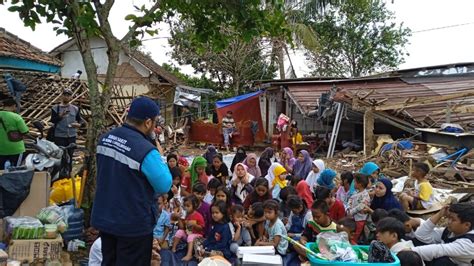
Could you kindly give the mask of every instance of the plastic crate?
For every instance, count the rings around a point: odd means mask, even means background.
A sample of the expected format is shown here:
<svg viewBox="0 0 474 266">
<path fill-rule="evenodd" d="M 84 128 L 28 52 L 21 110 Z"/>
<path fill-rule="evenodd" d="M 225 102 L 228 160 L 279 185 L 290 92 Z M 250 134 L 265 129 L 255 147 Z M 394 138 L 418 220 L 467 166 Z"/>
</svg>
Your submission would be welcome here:
<svg viewBox="0 0 474 266">
<path fill-rule="evenodd" d="M 363 265 L 378 266 L 384 266 L 389 265 L 396 266 L 400 266 L 400 262 L 397 256 L 393 253 L 392 254 L 393 258 L 394 256 L 395 262 L 391 263 L 373 263 L 363 262 L 357 263 L 351 262 L 347 262 L 329 261 L 317 258 L 309 254 L 307 254 L 307 256 L 312 266 L 326 265 L 337 266 Z M 360 249 L 366 252 L 367 253 L 369 249 L 369 246 L 365 245 L 361 246 L 356 245 L 352 246 L 357 253 Z M 312 248 L 314 244 L 316 243 L 312 242 L 306 244 L 306 247 L 312 250 L 316 249 Z"/>
</svg>

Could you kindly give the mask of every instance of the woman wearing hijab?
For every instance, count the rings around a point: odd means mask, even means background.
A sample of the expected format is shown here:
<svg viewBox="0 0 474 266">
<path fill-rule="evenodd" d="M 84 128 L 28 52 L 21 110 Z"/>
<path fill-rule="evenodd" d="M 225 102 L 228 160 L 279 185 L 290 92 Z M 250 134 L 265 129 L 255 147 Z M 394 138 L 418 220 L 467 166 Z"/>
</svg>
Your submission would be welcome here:
<svg viewBox="0 0 474 266">
<path fill-rule="evenodd" d="M 236 164 L 241 163 L 246 159 L 247 155 L 246 156 L 246 151 L 241 147 L 239 147 L 233 159 L 230 169 L 233 174 L 234 170 L 234 169 L 236 165 Z"/>
<path fill-rule="evenodd" d="M 255 178 L 247 172 L 247 166 L 241 163 L 237 163 L 235 167 L 235 171 L 233 172 L 233 176 L 231 182 L 231 197 L 234 204 L 243 204 L 248 194 L 249 194 L 253 191 L 253 187 L 250 183 Z"/>
<path fill-rule="evenodd" d="M 269 189 L 273 188 L 272 187 L 273 181 L 275 179 L 274 170 L 277 166 L 282 166 L 279 163 L 275 162 L 271 164 L 269 168 L 266 176 L 265 177 L 268 181 L 269 185 Z"/>
<path fill-rule="evenodd" d="M 246 159 L 243 162 L 243 164 L 247 166 L 247 170 L 249 174 L 253 175 L 255 177 L 261 177 L 261 170 L 257 164 L 257 156 L 255 153 L 251 153 L 249 154 L 248 154 Z"/>
<path fill-rule="evenodd" d="M 204 155 L 203 156 L 207 161 L 208 165 L 211 165 L 213 161 L 214 156 L 217 154 L 217 150 L 216 150 L 215 146 L 211 145 L 209 145 Z"/>
<path fill-rule="evenodd" d="M 376 163 L 372 162 L 368 162 L 363 165 L 363 166 L 359 171 L 361 174 L 369 176 L 369 182 L 370 180 L 368 187 L 373 187 L 379 177 L 383 177 L 384 176 L 380 174 L 380 168 Z M 353 180 L 350 187 L 349 193 L 351 194 L 355 194 L 356 190 L 355 189 L 355 181 Z M 373 196 L 373 192 L 369 192 L 372 198 Z"/>
<path fill-rule="evenodd" d="M 258 165 L 261 171 L 261 175 L 265 177 L 268 173 L 268 170 L 272 163 L 271 160 L 274 154 L 274 152 L 273 148 L 269 147 L 267 147 L 262 153 L 258 162 Z"/>
<path fill-rule="evenodd" d="M 398 209 L 403 210 L 400 203 L 394 195 L 392 191 L 393 184 L 390 180 L 385 178 L 382 178 L 377 181 L 375 188 L 375 195 L 370 206 L 370 210 L 380 209 L 384 209 L 388 211 L 392 209 Z"/>
<path fill-rule="evenodd" d="M 294 154 L 292 149 L 288 147 L 287 147 L 283 149 L 282 152 L 280 160 L 280 164 L 284 167 L 288 173 L 292 173 L 293 171 L 293 167 L 295 163 L 296 159 L 294 158 Z"/>
<path fill-rule="evenodd" d="M 308 175 L 309 173 L 312 169 L 312 161 L 309 153 L 305 150 L 301 150 L 298 154 L 298 156 L 293 168 L 293 175 L 300 177 L 301 179 L 305 179 Z"/>
<path fill-rule="evenodd" d="M 182 187 L 184 190 L 183 192 L 184 196 L 190 195 L 192 187 L 198 182 L 200 182 L 207 186 L 208 180 L 209 178 L 206 173 L 207 161 L 204 157 L 200 156 L 196 156 L 198 157 L 195 157 L 191 165 L 191 166 L 183 179 L 182 183 Z"/>
<path fill-rule="evenodd" d="M 306 181 L 301 179 L 301 177 L 294 175 L 291 179 L 291 184 L 296 190 L 299 197 L 302 198 L 304 202 L 305 202 L 308 209 L 309 210 L 313 204 L 313 196 L 309 186 Z"/>
<path fill-rule="evenodd" d="M 315 188 L 317 184 L 317 180 L 318 180 L 321 173 L 321 172 L 325 170 L 325 165 L 324 161 L 320 159 L 317 159 L 312 162 L 312 170 L 308 175 L 306 178 L 306 182 L 307 182 L 312 192 L 315 193 Z"/>
<path fill-rule="evenodd" d="M 324 169 L 326 170 L 322 171 L 316 183 L 317 183 L 317 186 L 320 186 L 328 188 L 329 190 L 333 190 L 335 187 L 335 185 L 334 180 L 337 175 L 337 174 L 334 170 L 330 169 Z"/>
</svg>

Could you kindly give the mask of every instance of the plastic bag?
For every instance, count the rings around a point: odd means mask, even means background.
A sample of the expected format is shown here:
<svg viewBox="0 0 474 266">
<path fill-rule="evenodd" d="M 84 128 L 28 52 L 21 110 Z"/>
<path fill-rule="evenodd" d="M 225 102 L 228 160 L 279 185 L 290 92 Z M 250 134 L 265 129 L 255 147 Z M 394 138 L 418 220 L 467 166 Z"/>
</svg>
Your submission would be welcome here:
<svg viewBox="0 0 474 266">
<path fill-rule="evenodd" d="M 371 242 L 369 250 L 368 258 L 368 262 L 371 263 L 391 263 L 395 261 L 395 260 L 392 255 L 390 250 L 386 245 L 379 241 L 375 240 Z"/>
<path fill-rule="evenodd" d="M 61 233 L 65 232 L 67 228 L 67 220 L 64 213 L 61 208 L 55 205 L 44 208 L 42 209 L 41 209 L 37 216 L 37 217 L 42 223 L 47 224 L 56 224 L 58 227 L 58 231 Z"/>
<path fill-rule="evenodd" d="M 358 258 L 356 253 L 353 249 L 349 241 L 347 233 L 345 232 L 336 233 L 332 232 L 324 232 L 317 235 L 318 248 L 322 256 L 331 261 L 356 262 L 358 262 Z"/>
<path fill-rule="evenodd" d="M 26 217 L 28 216 L 20 217 L 13 217 L 9 216 L 4 218 L 5 226 L 5 233 L 13 239 L 38 239 L 43 237 L 44 233 L 44 227 L 42 223 L 37 219 L 33 217 Z"/>
</svg>

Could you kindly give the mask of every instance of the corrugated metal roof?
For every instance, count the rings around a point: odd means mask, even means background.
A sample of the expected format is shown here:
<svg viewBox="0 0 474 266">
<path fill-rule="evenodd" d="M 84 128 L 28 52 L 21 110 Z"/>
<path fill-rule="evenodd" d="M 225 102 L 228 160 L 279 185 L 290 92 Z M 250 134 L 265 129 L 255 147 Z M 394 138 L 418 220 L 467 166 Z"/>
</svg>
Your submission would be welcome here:
<svg viewBox="0 0 474 266">
<path fill-rule="evenodd" d="M 348 91 L 354 95 L 357 91 L 362 93 L 374 90 L 374 92 L 364 100 L 366 101 L 387 99 L 386 104 L 390 104 L 403 103 L 408 100 L 420 100 L 429 97 L 451 95 L 466 92 L 474 92 L 474 75 L 460 77 L 454 76 L 409 78 L 403 78 L 398 77 L 375 79 L 377 78 L 365 79 L 343 80 L 330 82 L 326 81 L 314 82 L 307 84 L 301 82 L 294 84 L 287 84 L 286 86 L 293 99 L 298 102 L 305 114 L 317 108 L 321 94 L 329 92 L 334 85 L 342 92 Z M 405 112 L 386 111 L 389 113 L 401 117 L 405 114 L 412 118 L 423 126 L 423 121 L 427 116 L 436 122 L 436 126 L 444 122 L 446 116 L 442 111 L 448 107 L 448 100 L 410 108 L 404 108 Z M 463 124 L 474 121 L 474 113 L 455 113 L 453 112 L 451 116 L 451 122 Z M 452 106 L 466 105 L 474 103 L 474 97 L 467 97 L 450 100 Z"/>
</svg>

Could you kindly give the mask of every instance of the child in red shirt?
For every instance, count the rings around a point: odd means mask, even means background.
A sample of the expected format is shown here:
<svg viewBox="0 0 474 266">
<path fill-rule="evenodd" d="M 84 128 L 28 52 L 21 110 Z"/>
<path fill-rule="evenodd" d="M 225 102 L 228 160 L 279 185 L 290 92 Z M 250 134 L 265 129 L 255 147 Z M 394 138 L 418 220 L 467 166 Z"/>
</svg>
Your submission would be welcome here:
<svg viewBox="0 0 474 266">
<path fill-rule="evenodd" d="M 344 204 L 339 200 L 334 197 L 329 189 L 325 187 L 319 186 L 315 189 L 316 199 L 319 200 L 323 200 L 328 204 L 329 208 L 329 216 L 332 220 L 337 222 L 338 221 L 344 218 L 346 215 Z"/>
<path fill-rule="evenodd" d="M 203 216 L 196 210 L 199 206 L 199 201 L 195 195 L 191 195 L 184 198 L 183 202 L 184 208 L 186 211 L 186 217 L 184 221 L 182 220 L 179 221 L 179 229 L 173 239 L 172 253 L 175 253 L 177 246 L 182 239 L 187 241 L 188 246 L 186 256 L 181 260 L 188 261 L 192 259 L 193 243 L 195 238 L 203 236 L 203 231 L 205 226 L 205 222 Z"/>
</svg>

